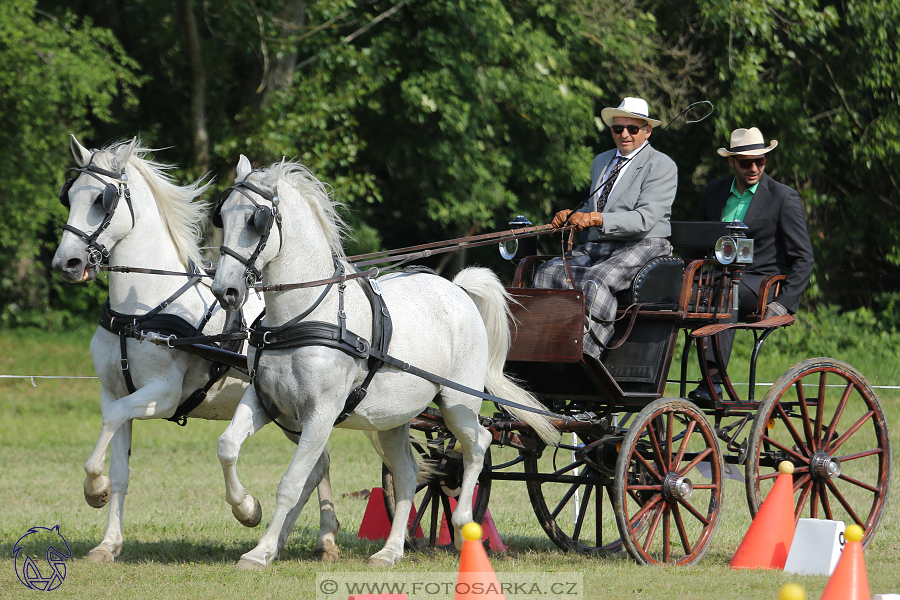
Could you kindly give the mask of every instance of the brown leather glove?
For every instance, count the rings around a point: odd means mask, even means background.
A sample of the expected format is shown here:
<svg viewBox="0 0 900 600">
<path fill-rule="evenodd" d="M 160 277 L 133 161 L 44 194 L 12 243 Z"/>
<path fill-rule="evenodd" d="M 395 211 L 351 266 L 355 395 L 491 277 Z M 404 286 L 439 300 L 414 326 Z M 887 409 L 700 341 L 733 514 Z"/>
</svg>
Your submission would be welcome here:
<svg viewBox="0 0 900 600">
<path fill-rule="evenodd" d="M 602 214 L 598 212 L 584 213 L 579 212 L 574 214 L 570 217 L 569 222 L 577 232 L 590 227 L 598 227 L 602 226 L 603 222 Z"/>
<path fill-rule="evenodd" d="M 556 214 L 551 222 L 552 228 L 559 228 L 564 226 L 569 216 L 572 212 L 570 209 L 565 209 L 560 211 Z"/>
</svg>

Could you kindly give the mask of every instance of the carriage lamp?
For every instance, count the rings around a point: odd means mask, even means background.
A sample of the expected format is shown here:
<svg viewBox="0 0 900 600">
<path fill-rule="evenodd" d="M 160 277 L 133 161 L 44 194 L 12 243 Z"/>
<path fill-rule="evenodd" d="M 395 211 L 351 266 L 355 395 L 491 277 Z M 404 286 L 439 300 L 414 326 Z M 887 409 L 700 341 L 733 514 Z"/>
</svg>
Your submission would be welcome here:
<svg viewBox="0 0 900 600">
<path fill-rule="evenodd" d="M 722 265 L 728 265 L 734 262 L 737 256 L 737 244 L 735 240 L 728 236 L 724 236 L 718 239 L 715 246 L 715 256 L 718 262 Z"/>
<path fill-rule="evenodd" d="M 735 240 L 737 246 L 736 250 L 737 254 L 735 262 L 739 264 L 750 264 L 753 262 L 754 246 L 754 240 L 746 238 L 738 238 Z"/>
<path fill-rule="evenodd" d="M 520 259 L 525 256 L 536 254 L 536 240 L 533 238 L 525 238 L 520 246 L 519 239 L 511 239 L 499 243 L 499 251 L 503 259 L 508 260 Z M 521 229 L 532 226 L 532 224 L 524 215 L 519 215 L 511 220 L 508 224 L 512 230 Z"/>
</svg>

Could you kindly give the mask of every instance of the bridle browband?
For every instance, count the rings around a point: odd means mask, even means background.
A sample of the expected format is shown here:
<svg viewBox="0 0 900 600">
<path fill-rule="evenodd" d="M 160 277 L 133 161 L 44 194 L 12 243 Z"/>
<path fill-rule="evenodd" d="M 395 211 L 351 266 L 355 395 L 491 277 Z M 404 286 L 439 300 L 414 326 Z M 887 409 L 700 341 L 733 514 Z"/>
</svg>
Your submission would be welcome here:
<svg viewBox="0 0 900 600">
<path fill-rule="evenodd" d="M 219 228 L 223 227 L 221 212 L 223 205 L 231 196 L 232 191 L 236 191 L 242 194 L 256 207 L 248 223 L 252 224 L 257 233 L 261 236 L 256 248 L 248 258 L 244 258 L 240 253 L 224 245 L 220 246 L 220 252 L 231 256 L 237 260 L 246 267 L 243 276 L 248 289 L 252 289 L 262 278 L 262 273 L 255 265 L 255 261 L 266 246 L 273 224 L 277 225 L 279 237 L 279 250 L 283 242 L 281 228 L 281 215 L 278 209 L 279 199 L 277 192 L 277 188 L 271 192 L 262 189 L 245 179 L 236 183 L 222 192 L 212 214 L 212 224 Z M 246 190 L 253 192 L 273 203 L 272 208 L 258 204 Z"/>
<path fill-rule="evenodd" d="M 72 226 L 67 223 L 63 225 L 63 230 L 73 233 L 86 243 L 88 255 L 88 264 L 92 266 L 100 266 L 109 256 L 110 252 L 104 245 L 97 242 L 100 234 L 108 228 L 115 213 L 119 198 L 124 196 L 130 212 L 132 221 L 132 229 L 135 225 L 135 218 L 130 191 L 127 184 L 127 176 L 124 168 L 118 173 L 104 169 L 92 164 L 95 153 L 91 157 L 91 162 L 85 167 L 74 167 L 67 170 L 66 175 L 72 172 L 87 174 L 101 182 L 104 186 L 101 196 L 102 204 L 106 215 L 97 229 L 90 235 Z M 78 177 L 68 177 L 59 192 L 60 201 L 64 207 L 70 208 L 68 193 Z M 101 178 L 101 175 L 118 181 L 118 187 L 113 183 L 108 182 Z"/>
</svg>

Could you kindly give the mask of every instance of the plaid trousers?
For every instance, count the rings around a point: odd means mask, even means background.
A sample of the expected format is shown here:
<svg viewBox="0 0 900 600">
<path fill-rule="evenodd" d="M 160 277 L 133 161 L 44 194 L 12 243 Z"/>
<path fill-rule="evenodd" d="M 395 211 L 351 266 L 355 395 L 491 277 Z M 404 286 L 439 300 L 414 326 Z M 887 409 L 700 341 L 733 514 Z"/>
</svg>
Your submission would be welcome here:
<svg viewBox="0 0 900 600">
<path fill-rule="evenodd" d="M 630 287 L 638 271 L 648 262 L 657 257 L 671 255 L 672 247 L 666 238 L 646 238 L 641 240 L 631 241 L 606 240 L 597 242 L 588 242 L 574 250 L 569 262 L 573 276 L 575 288 L 585 290 L 586 311 L 591 317 L 592 333 L 584 332 L 584 352 L 599 359 L 602 349 L 601 344 L 605 345 L 613 335 L 617 301 L 614 294 Z M 541 265 L 535 273 L 533 286 L 537 288 L 569 288 L 562 258 L 557 257 Z"/>
</svg>

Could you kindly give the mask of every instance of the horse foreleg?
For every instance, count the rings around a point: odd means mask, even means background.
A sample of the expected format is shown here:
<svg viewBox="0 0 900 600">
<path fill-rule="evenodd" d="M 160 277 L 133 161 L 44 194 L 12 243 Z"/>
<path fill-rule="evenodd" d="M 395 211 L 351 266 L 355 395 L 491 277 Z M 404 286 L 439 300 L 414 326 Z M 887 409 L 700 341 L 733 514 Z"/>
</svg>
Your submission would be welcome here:
<svg viewBox="0 0 900 600">
<path fill-rule="evenodd" d="M 86 558 L 94 562 L 111 564 L 121 551 L 123 543 L 122 527 L 125 496 L 127 492 L 130 472 L 129 463 L 132 435 L 132 426 L 133 422 L 129 420 L 120 427 L 111 440 L 110 465 L 110 478 L 109 511 L 107 527 L 103 540 L 99 545 L 88 552 Z"/>
<path fill-rule="evenodd" d="M 226 502 L 232 506 L 232 513 L 237 520 L 247 527 L 256 527 L 261 520 L 261 507 L 257 499 L 247 492 L 239 480 L 236 467 L 241 447 L 244 441 L 254 434 L 270 421 L 258 403 L 254 389 L 251 385 L 245 393 L 229 425 L 219 438 L 217 444 L 217 454 L 222 467 L 226 490 Z"/>
<path fill-rule="evenodd" d="M 278 486 L 276 496 L 276 506 L 269 527 L 256 547 L 243 555 L 236 565 L 240 569 L 265 569 L 277 556 L 279 548 L 279 540 L 291 513 L 304 495 L 308 498 L 319 481 L 311 480 L 311 475 L 321 459 L 331 428 L 330 421 L 324 424 L 320 423 L 306 424 L 290 466 Z"/>
<path fill-rule="evenodd" d="M 317 488 L 320 512 L 320 530 L 319 541 L 314 551 L 314 555 L 324 561 L 337 560 L 341 554 L 336 542 L 336 536 L 340 528 L 340 524 L 336 516 L 334 505 L 334 497 L 330 482 L 330 457 L 326 447 L 319 462 L 323 465 L 323 473 Z"/>
<path fill-rule="evenodd" d="M 370 557 L 369 563 L 374 566 L 392 567 L 400 561 L 403 555 L 409 515 L 412 507 L 418 473 L 418 466 L 412 454 L 409 438 L 409 424 L 392 429 L 377 432 L 378 440 L 384 454 L 384 459 L 393 476 L 394 495 L 396 502 L 391 530 L 385 545 L 380 551 Z"/>
</svg>

